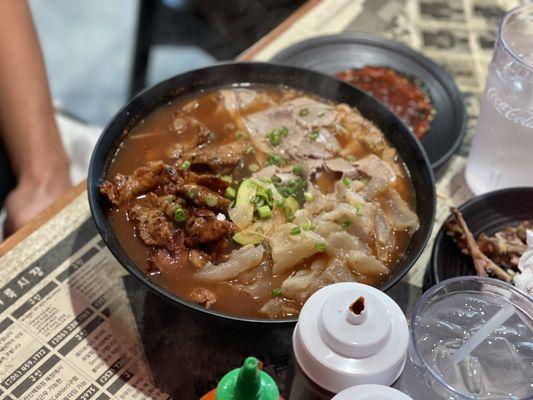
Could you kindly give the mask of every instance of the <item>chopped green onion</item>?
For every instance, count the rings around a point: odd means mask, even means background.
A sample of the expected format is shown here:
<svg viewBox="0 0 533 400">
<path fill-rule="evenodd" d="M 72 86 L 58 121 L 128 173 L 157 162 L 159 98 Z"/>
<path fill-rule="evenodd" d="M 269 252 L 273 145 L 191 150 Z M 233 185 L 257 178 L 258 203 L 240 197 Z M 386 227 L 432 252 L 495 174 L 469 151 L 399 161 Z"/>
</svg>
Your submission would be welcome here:
<svg viewBox="0 0 533 400">
<path fill-rule="evenodd" d="M 285 162 L 285 161 L 281 156 L 274 154 L 270 154 L 267 156 L 266 165 L 273 165 L 280 166 L 284 164 Z"/>
<path fill-rule="evenodd" d="M 213 207 L 217 206 L 218 202 L 217 197 L 211 194 L 207 196 L 206 197 L 205 202 L 209 207 Z"/>
<path fill-rule="evenodd" d="M 170 195 L 169 194 L 166 198 L 167 203 L 171 204 L 174 200 L 174 196 Z"/>
<path fill-rule="evenodd" d="M 185 160 L 182 164 L 181 168 L 183 168 L 181 169 L 185 171 L 188 170 L 191 166 L 191 162 L 189 160 Z"/>
<path fill-rule="evenodd" d="M 274 175 L 273 177 L 272 175 L 271 181 L 274 183 L 280 183 L 282 182 L 281 178 L 276 175 Z"/>
<path fill-rule="evenodd" d="M 179 204 L 174 210 L 174 218 L 176 222 L 181 223 L 185 221 L 186 219 L 185 211 L 183 209 Z"/>
<path fill-rule="evenodd" d="M 297 235 L 301 233 L 301 228 L 299 227 L 295 227 L 291 229 L 290 234 L 293 235 Z"/>
<path fill-rule="evenodd" d="M 301 165 L 297 164 L 293 166 L 292 172 L 297 175 L 302 175 L 303 169 Z"/>
<path fill-rule="evenodd" d="M 192 190 L 188 190 L 187 193 L 186 192 L 188 198 L 193 199 L 197 197 L 198 193 L 196 191 Z"/>
<path fill-rule="evenodd" d="M 309 139 L 312 141 L 316 141 L 319 135 L 319 130 L 315 128 L 316 129 L 313 129 L 309 135 Z"/>
<path fill-rule="evenodd" d="M 301 225 L 301 226 L 304 231 L 310 231 L 314 230 L 314 226 L 310 220 L 308 219 L 306 219 L 305 223 Z"/>
<path fill-rule="evenodd" d="M 344 186 L 348 187 L 350 184 L 350 179 L 347 177 L 343 177 L 342 182 Z"/>
<path fill-rule="evenodd" d="M 271 295 L 274 297 L 281 297 L 282 295 L 282 290 L 280 288 L 276 288 L 271 291 Z"/>
<path fill-rule="evenodd" d="M 253 154 L 255 152 L 255 148 L 253 146 L 249 146 L 246 150 L 246 154 Z"/>
<path fill-rule="evenodd" d="M 305 116 L 309 114 L 309 109 L 307 108 L 301 108 L 299 112 L 299 116 Z"/>
<path fill-rule="evenodd" d="M 310 192 L 304 192 L 304 197 L 305 201 L 309 202 L 313 201 L 314 197 L 312 193 Z"/>
<path fill-rule="evenodd" d="M 347 220 L 346 221 L 342 221 L 340 224 L 340 226 L 343 228 L 341 229 L 346 229 L 351 225 L 351 221 Z"/>
<path fill-rule="evenodd" d="M 349 162 L 353 162 L 357 160 L 357 157 L 353 155 L 349 155 L 348 154 L 347 159 Z"/>
<path fill-rule="evenodd" d="M 248 167 L 250 171 L 254 173 L 258 171 L 259 171 L 260 168 L 258 164 L 252 163 L 254 164 L 250 164 L 249 167 Z"/>
<path fill-rule="evenodd" d="M 248 138 L 248 134 L 242 131 L 237 131 L 235 134 L 236 139 L 246 139 Z"/>
<path fill-rule="evenodd" d="M 290 214 L 286 216 L 288 222 L 290 222 L 294 221 L 295 217 L 293 214 Z"/>
<path fill-rule="evenodd" d="M 280 131 L 282 136 L 286 137 L 286 135 L 287 137 L 289 132 L 287 127 L 285 126 L 283 126 Z"/>
<path fill-rule="evenodd" d="M 232 176 L 228 175 L 222 175 L 220 178 L 226 182 L 230 184 L 231 184 L 233 180 Z"/>
<path fill-rule="evenodd" d="M 326 245 L 323 243 L 316 243 L 315 245 L 315 249 L 319 252 L 325 252 L 326 249 Z"/>
<path fill-rule="evenodd" d="M 257 207 L 257 212 L 260 219 L 266 219 L 271 217 L 272 215 L 272 210 L 266 205 L 265 205 L 258 208 Z"/>
<path fill-rule="evenodd" d="M 225 197 L 232 200 L 236 198 L 236 192 L 235 188 L 231 187 L 226 188 Z"/>
<path fill-rule="evenodd" d="M 355 206 L 356 212 L 356 213 L 358 216 L 362 216 L 363 214 L 363 209 L 365 207 L 361 204 L 359 204 Z"/>
</svg>

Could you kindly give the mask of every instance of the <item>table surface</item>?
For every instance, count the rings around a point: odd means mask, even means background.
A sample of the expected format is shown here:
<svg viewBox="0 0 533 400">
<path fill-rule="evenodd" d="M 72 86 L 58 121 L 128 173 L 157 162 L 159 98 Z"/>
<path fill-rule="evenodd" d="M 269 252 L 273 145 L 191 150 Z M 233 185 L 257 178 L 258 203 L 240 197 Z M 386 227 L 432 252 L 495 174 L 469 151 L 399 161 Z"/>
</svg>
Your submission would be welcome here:
<svg viewBox="0 0 533 400">
<path fill-rule="evenodd" d="M 203 317 L 166 303 L 145 289 L 142 284 L 125 273 L 103 247 L 90 218 L 85 192 L 86 186 L 84 181 L 0 245 L 0 271 L 13 271 L 13 275 L 0 276 L 0 340 L 3 332 L 2 323 L 8 321 L 32 332 L 37 341 L 46 336 L 40 327 L 30 326 L 44 316 L 45 308 L 30 321 L 23 320 L 22 309 L 14 298 L 3 307 L 2 290 L 36 265 L 48 269 L 51 273 L 36 280 L 40 292 L 48 287 L 62 288 L 73 295 L 70 307 L 77 321 L 80 315 L 79 303 L 103 320 L 112 318 L 113 307 L 123 307 L 117 328 L 112 329 L 112 340 L 123 343 L 138 343 L 141 356 L 130 349 L 125 352 L 139 358 L 158 388 L 180 399 L 192 398 L 213 387 L 223 372 L 236 366 L 246 355 L 256 355 L 264 361 L 267 369 L 283 387 L 289 354 L 292 326 L 248 326 L 244 328 L 232 322 Z M 445 67 L 455 78 L 465 97 L 469 116 L 469 131 L 474 126 L 494 36 L 495 23 L 502 12 L 515 6 L 517 2 L 463 0 L 452 4 L 436 0 L 312 0 L 307 3 L 262 40 L 240 56 L 238 60 L 267 60 L 284 47 L 312 36 L 350 31 L 362 31 L 376 33 L 401 42 L 421 51 Z M 451 205 L 458 205 L 471 196 L 463 180 L 464 156 L 468 152 L 469 138 L 468 134 L 459 154 L 436 172 L 437 182 L 438 206 L 434 236 Z M 390 293 L 407 313 L 420 295 L 430 251 L 429 247 L 413 269 Z M 117 394 L 104 384 L 100 388 L 83 366 L 87 357 L 78 360 L 74 354 L 65 356 L 65 370 L 70 368 L 87 381 L 88 389 L 93 385 L 100 398 L 129 398 Z M 114 288 L 117 299 L 104 308 L 102 297 L 94 298 L 98 285 Z M 89 283 L 70 280 L 81 267 L 86 268 L 84 279 L 95 279 Z M 110 364 L 102 349 L 92 343 L 97 359 L 104 360 L 102 369 Z M 89 324 L 80 330 L 91 344 Z M 45 341 L 42 347 L 54 353 L 53 346 Z M 144 390 L 138 389 L 148 398 L 160 398 Z M 128 369 L 120 377 L 124 380 L 133 373 Z M 0 381 L 7 370 L 0 366 Z M 108 368 L 120 370 L 115 364 Z"/>
</svg>

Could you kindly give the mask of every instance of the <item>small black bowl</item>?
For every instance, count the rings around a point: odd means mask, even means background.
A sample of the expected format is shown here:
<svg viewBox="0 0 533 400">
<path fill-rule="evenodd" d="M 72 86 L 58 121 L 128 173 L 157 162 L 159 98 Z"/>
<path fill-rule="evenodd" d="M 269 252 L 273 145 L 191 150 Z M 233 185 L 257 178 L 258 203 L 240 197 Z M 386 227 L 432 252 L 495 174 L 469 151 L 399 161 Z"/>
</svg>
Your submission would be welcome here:
<svg viewBox="0 0 533 400">
<path fill-rule="evenodd" d="M 519 187 L 494 191 L 471 199 L 459 208 L 468 226 L 476 239 L 483 232 L 491 235 L 507 226 L 515 226 L 525 220 L 533 220 L 533 187 Z M 475 269 L 471 257 L 462 253 L 452 238 L 445 233 L 442 226 L 434 242 L 431 260 L 431 267 L 430 278 L 434 284 L 450 278 L 461 276 L 475 275 Z"/>
<path fill-rule="evenodd" d="M 309 92 L 337 102 L 342 102 L 357 107 L 364 117 L 374 122 L 385 134 L 388 139 L 402 157 L 410 174 L 416 195 L 417 211 L 420 221 L 420 228 L 413 236 L 405 253 L 380 289 L 387 290 L 403 277 L 406 272 L 414 265 L 427 243 L 433 226 L 436 199 L 433 173 L 426 155 L 417 139 L 397 117 L 379 102 L 363 92 L 345 83 L 323 74 L 298 68 L 265 63 L 227 63 L 187 72 L 164 81 L 140 93 L 131 100 L 117 113 L 104 130 L 97 143 L 92 156 L 88 176 L 88 197 L 92 215 L 99 232 L 110 251 L 125 268 L 153 291 L 172 302 L 209 314 L 242 321 L 275 323 L 296 322 L 295 318 L 274 320 L 240 317 L 208 309 L 183 299 L 154 283 L 139 269 L 122 248 L 109 223 L 105 213 L 109 206 L 97 188 L 105 177 L 109 165 L 121 142 L 135 124 L 162 105 L 178 97 L 183 97 L 221 86 L 259 84 L 286 85 L 296 89 Z"/>
</svg>

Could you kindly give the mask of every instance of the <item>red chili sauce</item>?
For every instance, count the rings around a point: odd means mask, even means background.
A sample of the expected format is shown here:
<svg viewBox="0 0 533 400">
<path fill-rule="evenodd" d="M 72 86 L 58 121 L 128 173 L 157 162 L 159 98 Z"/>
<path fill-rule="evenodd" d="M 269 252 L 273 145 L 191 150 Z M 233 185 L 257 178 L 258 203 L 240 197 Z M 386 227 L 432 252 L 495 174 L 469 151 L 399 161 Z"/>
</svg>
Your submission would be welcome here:
<svg viewBox="0 0 533 400">
<path fill-rule="evenodd" d="M 390 68 L 375 66 L 368 66 L 358 69 L 353 69 L 337 72 L 336 77 L 349 83 L 370 94 L 384 104 L 392 111 L 413 131 L 417 138 L 421 138 L 429 131 L 435 112 L 432 106 L 430 99 L 423 89 L 412 80 Z"/>
</svg>

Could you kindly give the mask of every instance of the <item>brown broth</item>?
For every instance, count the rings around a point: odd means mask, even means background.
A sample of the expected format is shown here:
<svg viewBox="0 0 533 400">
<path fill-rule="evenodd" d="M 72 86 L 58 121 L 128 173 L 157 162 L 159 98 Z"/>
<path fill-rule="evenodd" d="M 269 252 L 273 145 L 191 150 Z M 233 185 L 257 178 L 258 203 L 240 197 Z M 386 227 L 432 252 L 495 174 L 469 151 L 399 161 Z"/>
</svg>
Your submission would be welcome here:
<svg viewBox="0 0 533 400">
<path fill-rule="evenodd" d="M 220 104 L 217 91 L 203 93 L 194 99 L 178 100 L 167 104 L 146 117 L 136 125 L 124 140 L 109 167 L 107 178 L 111 177 L 118 173 L 129 174 L 136 168 L 148 161 L 162 160 L 166 163 L 173 163 L 167 153 L 170 146 L 178 141 L 182 143 L 194 139 L 195 131 L 188 131 L 184 134 L 178 135 L 170 129 L 177 113 L 182 113 L 185 108 L 186 114 L 193 117 L 217 135 L 213 145 L 219 145 L 233 141 L 238 130 L 229 114 Z M 238 316 L 265 317 L 257 311 L 271 296 L 271 290 L 279 288 L 284 280 L 296 271 L 269 277 L 270 287 L 266 295 L 253 299 L 248 293 L 237 288 L 229 282 L 209 284 L 195 280 L 194 274 L 197 270 L 190 265 L 183 265 L 171 271 L 166 271 L 158 276 L 149 277 L 155 282 L 183 298 L 188 299 L 192 289 L 199 286 L 207 288 L 217 295 L 217 301 L 211 309 Z M 131 207 L 131 202 L 109 211 L 108 215 L 112 228 L 125 252 L 144 272 L 148 271 L 148 262 L 149 248 L 138 239 L 134 226 L 128 220 L 127 210 Z M 398 180 L 395 187 L 403 198 L 412 206 L 415 200 L 411 184 L 403 164 L 399 164 L 404 173 Z M 388 266 L 392 269 L 396 261 L 404 253 L 411 236 L 406 232 L 395 232 L 396 246 Z M 275 102 L 294 95 L 294 91 L 281 87 L 255 87 L 252 89 L 268 94 Z M 321 173 L 317 185 L 327 192 L 332 191 L 335 180 L 335 174 Z M 256 150 L 256 154 L 245 156 L 245 164 L 261 162 L 266 155 Z M 378 286 L 386 276 L 362 277 L 360 282 Z M 259 104 L 252 108 L 248 109 L 245 115 L 266 108 L 268 104 Z M 240 178 L 248 173 L 236 169 L 232 175 Z M 309 267 L 311 260 L 303 260 L 298 269 Z M 360 148 L 355 155 L 359 158 L 369 154 Z M 302 305 L 293 303 L 298 308 Z"/>
</svg>

